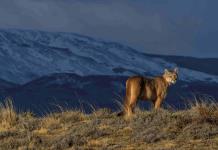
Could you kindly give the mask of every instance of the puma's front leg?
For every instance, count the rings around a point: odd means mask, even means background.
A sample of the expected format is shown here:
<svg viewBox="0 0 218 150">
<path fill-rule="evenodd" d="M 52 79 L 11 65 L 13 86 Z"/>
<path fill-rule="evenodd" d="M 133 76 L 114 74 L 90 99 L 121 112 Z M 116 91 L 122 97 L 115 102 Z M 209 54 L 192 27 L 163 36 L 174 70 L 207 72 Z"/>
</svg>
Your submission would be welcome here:
<svg viewBox="0 0 218 150">
<path fill-rule="evenodd" d="M 163 99 L 162 97 L 158 97 L 155 102 L 155 109 L 159 109 L 161 106 Z"/>
</svg>

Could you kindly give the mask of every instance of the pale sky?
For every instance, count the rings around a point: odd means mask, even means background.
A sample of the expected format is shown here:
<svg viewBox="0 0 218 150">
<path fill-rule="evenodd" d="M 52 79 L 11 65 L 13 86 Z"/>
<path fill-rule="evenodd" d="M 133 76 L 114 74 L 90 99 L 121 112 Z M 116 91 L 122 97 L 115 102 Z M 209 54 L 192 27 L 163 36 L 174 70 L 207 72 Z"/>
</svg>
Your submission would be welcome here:
<svg viewBox="0 0 218 150">
<path fill-rule="evenodd" d="M 218 8 L 217 10 L 218 0 L 0 0 L 0 28 L 34 29 L 48 31 L 73 32 L 99 38 L 106 40 L 119 42 L 130 46 L 144 52 L 149 53 L 172 55 L 185 55 L 201 57 L 218 57 Z"/>
</svg>

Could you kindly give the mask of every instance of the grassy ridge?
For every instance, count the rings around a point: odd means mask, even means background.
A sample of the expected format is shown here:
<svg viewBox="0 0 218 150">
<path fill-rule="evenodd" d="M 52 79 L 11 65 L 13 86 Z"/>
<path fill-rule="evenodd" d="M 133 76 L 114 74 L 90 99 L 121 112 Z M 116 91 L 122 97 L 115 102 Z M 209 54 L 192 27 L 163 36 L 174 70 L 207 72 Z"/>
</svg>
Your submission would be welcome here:
<svg viewBox="0 0 218 150">
<path fill-rule="evenodd" d="M 30 149 L 43 150 L 82 149 L 133 149 L 160 150 L 164 149 L 168 150 L 175 149 L 188 149 L 192 150 L 205 149 L 218 149 L 218 105 L 215 103 L 197 103 L 186 110 L 182 111 L 172 111 L 168 110 L 150 111 L 141 110 L 137 109 L 135 116 L 125 121 L 122 117 L 117 117 L 115 112 L 105 109 L 96 110 L 91 114 L 85 114 L 79 111 L 71 110 L 49 114 L 44 117 L 35 117 L 30 113 L 17 113 L 14 109 L 11 101 L 6 101 L 5 103 L 0 105 L 0 150 L 7 150 L 11 149 L 26 150 Z"/>
</svg>

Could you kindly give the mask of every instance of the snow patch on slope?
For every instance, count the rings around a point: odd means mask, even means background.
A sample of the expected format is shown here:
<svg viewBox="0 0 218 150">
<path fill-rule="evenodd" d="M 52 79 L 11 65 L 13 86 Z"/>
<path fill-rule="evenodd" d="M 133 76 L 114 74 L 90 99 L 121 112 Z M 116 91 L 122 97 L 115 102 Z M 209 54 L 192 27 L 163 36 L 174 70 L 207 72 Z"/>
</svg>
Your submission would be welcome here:
<svg viewBox="0 0 218 150">
<path fill-rule="evenodd" d="M 107 42 L 72 33 L 54 33 L 37 31 L 21 30 L 0 30 L 0 72 L 1 70 L 0 78 L 17 83 L 25 83 L 42 76 L 55 73 L 74 73 L 82 76 L 91 75 L 118 75 L 125 76 L 141 74 L 142 75 L 157 75 L 162 73 L 165 68 L 172 68 L 177 66 L 160 58 L 155 58 L 141 53 L 129 47 L 113 42 Z M 218 82 L 218 77 L 184 68 L 180 68 L 180 79 L 182 80 L 191 82 L 196 80 L 203 81 Z M 117 69 L 122 71 L 113 71 Z"/>
</svg>

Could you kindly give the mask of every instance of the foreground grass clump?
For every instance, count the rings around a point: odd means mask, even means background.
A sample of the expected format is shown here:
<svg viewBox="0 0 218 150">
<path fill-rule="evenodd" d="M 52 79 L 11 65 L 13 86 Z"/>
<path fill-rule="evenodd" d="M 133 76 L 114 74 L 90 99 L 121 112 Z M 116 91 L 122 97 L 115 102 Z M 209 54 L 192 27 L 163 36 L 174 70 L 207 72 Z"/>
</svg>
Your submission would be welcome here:
<svg viewBox="0 0 218 150">
<path fill-rule="evenodd" d="M 6 99 L 4 103 L 0 103 L 0 127 L 3 131 L 3 129 L 8 129 L 14 126 L 16 122 L 17 118 L 17 113 L 16 113 L 14 108 L 13 105 L 12 101 L 10 99 Z"/>
<path fill-rule="evenodd" d="M 218 149 L 218 106 L 214 103 L 197 103 L 189 109 L 181 111 L 176 111 L 164 110 L 154 111 L 136 110 L 136 114 L 131 119 L 125 120 L 121 117 L 117 117 L 115 112 L 112 112 L 108 109 L 102 109 L 95 111 L 91 114 L 85 114 L 79 111 L 68 110 L 57 113 L 51 113 L 44 117 L 36 117 L 29 113 L 17 113 L 14 109 L 11 101 L 6 101 L 0 108 L 0 149 L 3 150 L 25 150 L 29 149 L 36 150 L 47 150 L 82 149 L 80 150 L 89 149 L 140 149 L 153 150 L 166 149 L 164 150 L 179 149 L 183 150 L 186 149 L 195 150 L 202 149 Z"/>
</svg>

